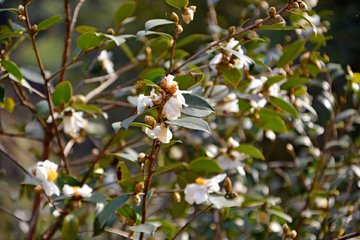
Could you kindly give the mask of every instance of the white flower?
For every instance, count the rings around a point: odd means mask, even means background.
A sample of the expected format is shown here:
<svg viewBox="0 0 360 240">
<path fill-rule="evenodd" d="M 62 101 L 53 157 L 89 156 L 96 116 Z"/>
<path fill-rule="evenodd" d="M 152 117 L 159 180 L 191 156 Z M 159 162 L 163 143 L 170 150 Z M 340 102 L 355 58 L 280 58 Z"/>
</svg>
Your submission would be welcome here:
<svg viewBox="0 0 360 240">
<path fill-rule="evenodd" d="M 223 173 L 216 176 L 212 178 L 206 180 L 202 178 L 197 178 L 195 183 L 187 185 L 184 191 L 185 195 L 185 201 L 186 201 L 190 204 L 194 204 L 194 201 L 197 205 L 202 203 L 207 202 L 209 194 L 210 193 L 217 191 L 221 190 L 220 189 L 219 183 L 225 179 L 227 175 Z"/>
<path fill-rule="evenodd" d="M 85 184 L 81 187 L 76 186 L 74 187 L 70 186 L 67 184 L 65 184 L 63 188 L 63 192 L 65 196 L 69 197 L 73 197 L 75 199 L 79 199 L 83 197 L 91 197 L 93 189 L 91 188 L 86 184 Z"/>
<path fill-rule="evenodd" d="M 228 147 L 231 148 L 235 148 L 239 146 L 240 145 L 238 141 L 237 141 L 231 137 L 230 137 L 227 142 Z"/>
<path fill-rule="evenodd" d="M 97 61 L 101 62 L 102 66 L 102 67 L 108 74 L 113 73 L 114 73 L 114 65 L 112 61 L 110 59 L 112 55 L 112 52 L 108 52 L 107 50 L 103 50 L 97 58 Z"/>
<path fill-rule="evenodd" d="M 54 112 L 53 114 L 55 119 L 61 118 L 63 116 L 57 112 Z M 53 121 L 52 115 L 50 114 L 46 122 L 48 123 L 52 123 Z"/>
<path fill-rule="evenodd" d="M 270 220 L 270 215 L 266 212 L 262 210 L 258 210 L 256 213 L 256 219 L 257 223 L 263 223 L 268 224 Z"/>
<path fill-rule="evenodd" d="M 78 134 L 81 129 L 85 129 L 87 125 L 87 121 L 83 118 L 83 112 L 76 112 L 75 109 L 70 108 L 66 108 L 64 111 L 63 124 L 64 122 L 64 132 L 67 134 L 73 133 L 74 134 Z"/>
<path fill-rule="evenodd" d="M 222 111 L 235 113 L 239 112 L 239 109 L 238 100 L 235 93 L 229 93 L 224 99 L 223 97 L 223 102 L 219 103 L 216 107 L 216 109 Z"/>
<path fill-rule="evenodd" d="M 228 43 L 227 42 L 226 48 L 232 49 L 239 44 L 239 41 L 238 41 L 233 38 L 231 38 Z"/>
<path fill-rule="evenodd" d="M 42 186 L 46 194 L 46 195 L 50 196 L 54 194 L 58 196 L 60 195 L 60 191 L 58 187 L 54 182 L 57 179 L 58 175 L 57 171 L 58 167 L 58 165 L 48 160 L 43 161 L 45 162 L 38 162 L 35 166 L 31 168 L 32 174 L 38 179 L 42 181 Z"/>
<path fill-rule="evenodd" d="M 169 74 L 163 78 L 160 83 L 160 87 L 168 93 L 172 95 L 176 93 L 179 89 L 178 87 L 178 83 L 175 81 L 174 80 L 175 77 L 173 75 Z"/>
<path fill-rule="evenodd" d="M 305 0 L 306 3 L 308 7 L 308 9 L 310 9 L 317 6 L 318 0 Z"/>
<path fill-rule="evenodd" d="M 261 75 L 260 79 L 255 79 L 251 80 L 251 81 L 246 90 L 244 91 L 248 93 L 251 91 L 254 94 L 256 94 L 262 91 L 263 90 L 263 86 L 267 79 L 266 77 L 262 76 Z"/>
<path fill-rule="evenodd" d="M 194 10 L 190 8 L 185 8 L 183 11 L 182 17 L 185 23 L 187 23 L 187 24 L 193 20 L 194 14 Z"/>
<path fill-rule="evenodd" d="M 209 65 L 212 71 L 216 72 L 217 71 L 216 66 L 221 62 L 223 55 L 222 53 L 218 53 L 218 55 L 217 53 L 211 61 L 210 61 Z"/>
<path fill-rule="evenodd" d="M 161 123 L 161 124 L 155 126 L 153 130 L 152 130 L 148 128 L 145 129 L 145 133 L 151 138 L 154 139 L 158 138 L 162 143 L 169 143 L 173 136 L 170 130 L 169 129 L 169 125 L 168 127 L 165 123 Z"/>
<path fill-rule="evenodd" d="M 147 96 L 144 96 L 144 94 L 140 94 L 137 100 L 138 104 L 137 105 L 137 112 L 138 114 L 142 112 L 147 108 L 150 107 L 150 108 L 153 107 L 153 103 L 151 97 Z"/>
<path fill-rule="evenodd" d="M 240 161 L 245 159 L 248 158 L 248 155 L 235 151 L 231 151 L 229 154 L 221 155 L 217 158 L 217 162 L 219 165 L 223 170 L 234 169 L 238 167 L 243 167 L 243 165 Z"/>
<path fill-rule="evenodd" d="M 177 90 L 174 95 L 170 97 L 170 98 L 165 104 L 163 108 L 162 115 L 163 115 L 169 120 L 175 120 L 181 115 L 182 105 L 186 106 L 185 107 L 189 106 L 185 103 L 185 99 L 182 94 L 182 92 L 186 92 L 184 91 Z"/>
</svg>

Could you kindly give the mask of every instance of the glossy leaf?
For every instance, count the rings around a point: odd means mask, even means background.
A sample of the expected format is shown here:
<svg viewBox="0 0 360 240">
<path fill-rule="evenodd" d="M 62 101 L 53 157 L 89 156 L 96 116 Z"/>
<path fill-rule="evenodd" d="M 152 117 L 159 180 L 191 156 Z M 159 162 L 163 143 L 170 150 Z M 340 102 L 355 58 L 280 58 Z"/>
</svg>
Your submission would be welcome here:
<svg viewBox="0 0 360 240">
<path fill-rule="evenodd" d="M 164 122 L 170 125 L 175 125 L 190 129 L 204 131 L 210 133 L 211 133 L 210 127 L 209 126 L 207 122 L 203 120 L 198 118 L 188 117 L 184 117 L 171 121 Z"/>
<path fill-rule="evenodd" d="M 145 31 L 147 31 L 157 26 L 172 24 L 176 24 L 175 23 L 174 21 L 170 21 L 166 19 L 151 19 L 153 20 L 148 20 L 145 24 Z"/>
<path fill-rule="evenodd" d="M 153 236 L 154 233 L 157 227 L 155 225 L 148 223 L 144 223 L 142 224 L 137 226 L 133 226 L 129 227 L 130 230 L 136 232 L 142 232 L 146 233 L 151 236 Z"/>
<path fill-rule="evenodd" d="M 11 61 L 3 59 L 0 62 L 1 66 L 8 72 L 14 76 L 20 83 L 23 78 L 23 76 L 21 72 L 17 66 L 16 64 Z"/>
<path fill-rule="evenodd" d="M 90 104 L 86 105 L 87 104 L 82 104 L 78 103 L 76 104 L 72 104 L 71 107 L 78 111 L 82 111 L 88 113 L 92 115 L 98 114 L 102 114 L 103 113 L 101 109 L 94 105 Z"/>
<path fill-rule="evenodd" d="M 275 215 L 289 222 L 290 223 L 292 223 L 293 219 L 288 214 L 281 212 L 274 208 L 269 208 L 267 211 L 270 213 Z"/>
<path fill-rule="evenodd" d="M 175 76 L 174 81 L 176 81 L 178 82 L 178 86 L 180 90 L 186 90 L 198 83 L 199 83 L 203 80 L 204 76 L 204 74 L 202 73 L 188 73 L 190 74 L 183 75 L 179 75 Z"/>
<path fill-rule="evenodd" d="M 222 76 L 226 83 L 230 84 L 236 89 L 238 86 L 242 78 L 242 70 L 236 68 L 228 69 L 224 67 L 221 67 L 221 71 L 223 72 Z"/>
<path fill-rule="evenodd" d="M 99 219 L 101 227 L 102 228 L 111 217 L 114 213 L 114 212 L 120 208 L 129 200 L 130 196 L 131 195 L 125 194 L 124 194 L 117 197 L 108 203 L 103 210 L 99 215 Z"/>
<path fill-rule="evenodd" d="M 76 43 L 79 48 L 85 51 L 99 46 L 103 41 L 103 36 L 98 36 L 94 35 L 97 33 L 93 32 L 88 32 L 79 36 Z"/>
<path fill-rule="evenodd" d="M 309 24 L 313 30 L 316 36 L 317 34 L 317 28 L 309 19 L 302 15 L 294 11 L 288 11 L 291 12 L 293 14 L 294 14 L 302 18 L 309 23 Z"/>
<path fill-rule="evenodd" d="M 167 3 L 172 6 L 181 10 L 182 9 L 186 7 L 189 3 L 189 1 L 187 0 L 166 0 Z"/>
<path fill-rule="evenodd" d="M 310 79 L 308 78 L 303 77 L 301 78 L 288 78 L 287 81 L 280 85 L 280 89 L 283 90 L 289 90 L 291 88 L 295 88 L 299 86 L 304 85 L 310 82 Z"/>
<path fill-rule="evenodd" d="M 283 67 L 287 64 L 296 59 L 302 51 L 306 42 L 306 39 L 300 39 L 295 41 L 289 45 L 285 47 L 282 55 L 277 63 L 278 68 L 279 67 Z"/>
<path fill-rule="evenodd" d="M 117 46 L 119 46 L 123 43 L 126 42 L 127 37 L 128 38 L 135 37 L 137 36 L 129 34 L 123 35 L 114 36 L 112 35 L 99 33 L 95 33 L 95 36 L 108 38 L 112 40 Z"/>
<path fill-rule="evenodd" d="M 202 157 L 200 158 L 194 159 L 194 160 L 190 162 L 190 166 L 189 167 L 191 171 L 200 175 L 209 176 L 207 175 L 217 174 L 223 171 L 223 170 L 218 164 L 216 160 L 211 159 L 207 157 Z"/>
<path fill-rule="evenodd" d="M 285 79 L 285 76 L 283 75 L 278 75 L 270 77 L 269 77 L 264 84 L 265 88 L 267 88 L 274 84 L 278 83 Z"/>
<path fill-rule="evenodd" d="M 244 200 L 240 197 L 233 198 L 233 199 L 225 197 L 220 195 L 215 195 L 213 194 L 209 196 L 209 202 L 213 204 L 215 208 L 220 209 L 227 207 L 231 207 L 240 206 L 240 205 L 243 201 Z"/>
<path fill-rule="evenodd" d="M 37 31 L 39 31 L 44 30 L 57 23 L 61 21 L 62 19 L 62 18 L 59 14 L 58 16 L 54 16 L 47 19 L 43 21 L 38 24 Z"/>
<path fill-rule="evenodd" d="M 142 37 L 155 34 L 158 35 L 162 36 L 166 38 L 170 41 L 172 40 L 172 36 L 166 33 L 161 32 L 149 31 L 142 30 L 138 32 L 137 33 L 137 39 L 140 39 Z"/>
<path fill-rule="evenodd" d="M 181 112 L 187 115 L 195 117 L 204 117 L 209 115 L 214 112 L 214 110 L 210 104 L 204 99 L 194 94 L 188 93 L 184 93 L 183 95 L 185 99 L 185 101 L 188 106 L 188 107 L 183 106 L 183 107 Z"/>
<path fill-rule="evenodd" d="M 83 34 L 89 32 L 100 32 L 94 27 L 85 25 L 82 25 L 75 27 L 75 31 L 80 32 L 78 33 Z"/>
<path fill-rule="evenodd" d="M 132 208 L 127 204 L 126 203 L 123 207 L 117 210 L 117 213 L 126 218 L 129 218 L 133 219 L 136 223 L 137 218 L 137 214 L 133 208 Z"/>
<path fill-rule="evenodd" d="M 101 203 L 105 204 L 108 202 L 104 201 L 109 197 L 101 193 L 97 192 L 93 192 L 91 196 L 91 197 L 82 198 L 82 201 L 94 203 Z"/>
<path fill-rule="evenodd" d="M 1 106 L 6 109 L 9 113 L 12 113 L 15 107 L 15 104 L 14 99 L 10 97 L 6 97 L 5 99 L 4 97 L 2 104 L 0 101 L 0 106 Z"/>
<path fill-rule="evenodd" d="M 297 111 L 294 106 L 282 99 L 277 97 L 271 96 L 270 97 L 270 103 L 286 112 L 293 116 L 293 117 L 298 118 L 298 114 Z"/>
<path fill-rule="evenodd" d="M 257 159 L 265 160 L 265 158 L 263 154 L 262 154 L 260 150 L 259 150 L 255 147 L 251 145 L 245 144 L 239 144 L 241 145 L 235 148 L 234 149 L 234 150 L 239 152 L 244 153 L 254 158 L 259 158 Z"/>
<path fill-rule="evenodd" d="M 72 96 L 72 87 L 71 83 L 67 81 L 64 81 L 57 84 L 53 93 L 52 94 L 52 101 L 55 107 L 56 106 L 60 106 L 62 102 L 65 102 L 67 104 L 70 100 Z"/>
<path fill-rule="evenodd" d="M 124 20 L 132 15 L 133 15 L 134 12 L 136 8 L 136 2 L 134 1 L 128 1 L 121 4 L 116 11 L 113 18 L 114 22 L 116 25 L 120 25 Z"/>
<path fill-rule="evenodd" d="M 117 168 L 117 179 L 120 186 L 124 191 L 128 192 L 132 192 L 134 186 L 137 182 L 144 181 L 144 175 L 142 174 L 138 176 L 133 178 L 131 175 L 129 170 L 124 161 L 119 161 Z"/>
<path fill-rule="evenodd" d="M 275 23 L 277 24 L 269 25 L 264 25 L 259 27 L 259 29 L 266 30 L 290 30 L 303 29 L 305 28 L 299 25 L 297 26 L 282 26 L 282 24 L 280 23 Z"/>
<path fill-rule="evenodd" d="M 263 117 L 262 115 L 258 121 L 255 121 L 253 118 L 252 120 L 255 126 L 257 126 L 262 129 L 265 130 L 271 130 L 275 132 L 286 132 L 288 131 L 285 124 L 283 120 L 276 116 L 266 116 L 264 115 Z"/>
<path fill-rule="evenodd" d="M 69 214 L 67 215 L 66 215 L 63 221 L 61 231 L 61 239 L 64 240 L 76 240 L 79 232 L 79 222 L 77 218 L 73 214 Z"/>
<path fill-rule="evenodd" d="M 138 164 L 141 164 L 138 161 L 138 156 L 132 155 L 133 154 L 123 153 L 110 153 L 112 154 L 107 154 L 110 155 L 117 156 L 117 157 L 128 160 L 132 162 L 134 162 Z"/>
</svg>

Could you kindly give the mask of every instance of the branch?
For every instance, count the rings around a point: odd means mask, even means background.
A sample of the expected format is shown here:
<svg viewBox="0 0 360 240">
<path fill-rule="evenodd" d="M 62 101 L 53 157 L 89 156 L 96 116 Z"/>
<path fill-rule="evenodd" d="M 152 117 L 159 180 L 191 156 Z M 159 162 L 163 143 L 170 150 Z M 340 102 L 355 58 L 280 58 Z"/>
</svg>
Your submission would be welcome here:
<svg viewBox="0 0 360 240">
<path fill-rule="evenodd" d="M 360 236 L 360 229 L 359 231 L 352 233 L 336 239 L 337 240 L 344 240 L 359 236 Z"/>
<path fill-rule="evenodd" d="M 31 140 L 43 142 L 45 140 L 38 138 L 34 137 L 21 134 L 7 133 L 4 132 L 0 130 L 0 135 L 2 135 L 10 137 L 14 137 L 25 138 Z"/>
<path fill-rule="evenodd" d="M 32 176 L 28 171 L 28 170 L 21 165 L 6 149 L 0 142 L 0 151 L 2 152 L 11 160 L 19 167 L 29 176 L 32 177 Z"/>
<path fill-rule="evenodd" d="M 70 0 L 64 0 L 65 16 L 65 33 L 64 40 L 63 55 L 62 59 L 61 68 L 65 66 L 67 61 L 68 56 L 70 51 L 71 41 L 71 34 L 70 30 L 71 20 L 71 11 Z M 65 74 L 65 69 L 63 69 L 60 74 L 59 78 L 59 82 L 61 82 L 64 80 Z"/>
<path fill-rule="evenodd" d="M 201 214 L 213 206 L 213 204 L 211 204 L 205 208 L 198 213 L 189 220 L 176 234 L 172 239 L 173 240 L 175 240 L 176 237 L 190 225 L 190 223 L 194 220 Z"/>
<path fill-rule="evenodd" d="M 29 222 L 25 220 L 18 217 L 14 214 L 13 213 L 6 209 L 1 206 L 0 205 L 0 210 L 8 214 L 13 217 L 19 221 L 21 221 L 26 223 Z"/>
</svg>

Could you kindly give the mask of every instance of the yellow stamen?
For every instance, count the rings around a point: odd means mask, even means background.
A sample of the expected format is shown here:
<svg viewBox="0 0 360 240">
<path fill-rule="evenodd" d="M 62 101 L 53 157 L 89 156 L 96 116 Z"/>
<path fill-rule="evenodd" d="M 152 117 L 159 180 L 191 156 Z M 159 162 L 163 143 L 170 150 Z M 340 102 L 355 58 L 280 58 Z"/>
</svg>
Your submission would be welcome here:
<svg viewBox="0 0 360 240">
<path fill-rule="evenodd" d="M 58 175 L 58 173 L 52 169 L 49 169 L 47 172 L 48 177 L 47 180 L 49 181 L 53 181 L 57 179 Z"/>
<path fill-rule="evenodd" d="M 205 185 L 206 184 L 205 179 L 204 179 L 200 177 L 195 180 L 196 182 L 196 184 L 201 185 Z"/>
<path fill-rule="evenodd" d="M 77 198 L 80 197 L 81 197 L 81 196 L 77 190 L 81 188 L 82 187 L 76 186 L 72 188 L 76 191 L 73 195 L 73 197 Z"/>
<path fill-rule="evenodd" d="M 36 169 L 34 168 L 32 169 L 31 170 L 33 175 L 36 176 Z"/>
</svg>

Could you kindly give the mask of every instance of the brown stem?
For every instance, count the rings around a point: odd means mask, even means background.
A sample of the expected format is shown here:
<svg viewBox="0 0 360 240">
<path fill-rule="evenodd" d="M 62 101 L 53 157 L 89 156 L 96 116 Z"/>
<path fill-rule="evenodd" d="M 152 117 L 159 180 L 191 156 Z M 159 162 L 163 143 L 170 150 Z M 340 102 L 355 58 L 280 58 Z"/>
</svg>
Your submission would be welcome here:
<svg viewBox="0 0 360 240">
<path fill-rule="evenodd" d="M 359 231 L 352 233 L 336 239 L 337 240 L 344 240 L 352 238 L 359 236 L 360 236 L 360 229 Z"/>
<path fill-rule="evenodd" d="M 39 210 L 41 199 L 41 193 L 35 193 L 34 201 L 31 218 L 29 222 L 29 227 L 30 229 L 26 237 L 27 240 L 30 240 L 34 239 L 35 234 L 36 230 L 36 225 L 39 212 Z"/>
<path fill-rule="evenodd" d="M 253 24 L 237 32 L 232 35 L 225 37 L 219 40 L 214 43 L 209 45 L 200 51 L 189 58 L 185 61 L 179 66 L 171 71 L 170 74 L 174 74 L 175 73 L 184 66 L 188 63 L 207 51 L 213 47 L 217 46 L 218 44 L 231 38 L 244 33 L 250 30 L 259 26 L 263 23 L 271 19 L 269 16 L 267 17 L 261 21 Z M 281 10 L 280 10 L 275 14 L 280 14 L 284 12 L 288 8 L 289 4 L 288 2 Z"/>
<path fill-rule="evenodd" d="M 56 231 L 60 226 L 63 220 L 66 215 L 67 214 L 61 214 L 56 222 L 51 226 L 47 229 L 41 237 L 42 240 L 46 240 L 51 239 L 53 235 L 54 235 Z"/>
<path fill-rule="evenodd" d="M 21 134 L 7 133 L 4 132 L 0 130 L 0 135 L 2 135 L 10 137 L 14 137 L 25 138 L 31 140 L 43 142 L 45 140 L 38 138 L 34 137 Z"/>
<path fill-rule="evenodd" d="M 177 34 L 176 30 L 175 31 L 172 44 L 171 49 L 170 64 L 169 70 L 168 73 L 170 74 L 171 71 L 173 66 L 173 60 L 175 48 L 176 42 L 178 38 L 178 34 Z M 182 18 L 180 19 L 178 24 L 181 24 L 182 20 Z M 176 28 L 176 24 L 175 27 Z"/>
<path fill-rule="evenodd" d="M 70 1 L 68 0 L 64 0 L 65 18 L 65 35 L 64 40 L 63 55 L 62 59 L 61 68 L 63 68 L 66 64 L 70 50 L 71 40 L 71 31 L 70 33 L 71 25 L 71 12 Z M 59 82 L 61 82 L 64 80 L 65 74 L 65 67 L 61 72 L 59 78 Z"/>
<path fill-rule="evenodd" d="M 190 225 L 190 223 L 194 220 L 201 214 L 213 206 L 213 204 L 211 204 L 205 208 L 198 213 L 187 222 L 176 234 L 172 239 L 173 240 L 175 240 L 176 237 Z"/>
<path fill-rule="evenodd" d="M 0 143 L 0 151 L 4 153 L 8 158 L 20 168 L 29 176 L 32 177 L 32 176 L 25 167 L 24 167 L 17 161 L 13 155 L 9 153 L 5 147 Z"/>
<path fill-rule="evenodd" d="M 27 224 L 27 221 L 18 217 L 9 210 L 6 209 L 1 206 L 0 205 L 0 210 L 8 214 L 13 217 L 19 221 L 26 222 Z"/>
</svg>

